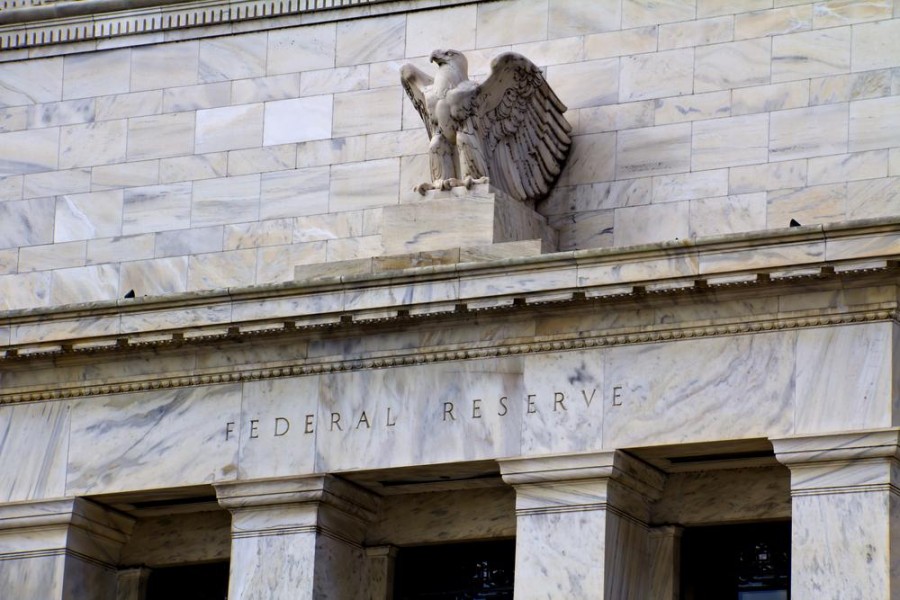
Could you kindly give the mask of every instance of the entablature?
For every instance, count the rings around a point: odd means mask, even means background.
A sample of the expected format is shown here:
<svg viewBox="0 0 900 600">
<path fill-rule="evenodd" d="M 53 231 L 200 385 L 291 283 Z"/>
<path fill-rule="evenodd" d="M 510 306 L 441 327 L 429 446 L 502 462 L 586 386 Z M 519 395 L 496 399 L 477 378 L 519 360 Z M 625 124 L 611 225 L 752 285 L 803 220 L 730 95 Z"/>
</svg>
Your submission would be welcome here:
<svg viewBox="0 0 900 600">
<path fill-rule="evenodd" d="M 282 344 L 291 341 L 376 337 L 419 328 L 450 329 L 468 324 L 531 319 L 548 323 L 519 333 L 458 342 L 441 341 L 398 348 L 368 344 L 365 351 L 288 357 L 167 373 L 164 378 L 128 379 L 27 390 L 9 386 L 0 396 L 0 403 L 303 375 L 634 344 L 865 322 L 898 320 L 896 285 L 900 271 L 900 220 L 880 220 L 624 248 L 580 251 L 490 262 L 417 268 L 364 276 L 326 277 L 304 282 L 10 312 L 0 318 L 0 365 L 16 370 L 47 361 L 97 360 L 91 357 L 170 351 L 216 352 L 230 344 Z M 598 318 L 598 314 L 655 313 L 648 319 Z M 583 319 L 560 330 L 551 321 L 560 318 Z M 712 311 L 712 307 L 726 303 L 733 308 Z"/>
<path fill-rule="evenodd" d="M 286 0 L 276 2 L 271 0 L 4 0 L 0 5 L 0 61 L 26 58 L 7 51 L 41 48 L 41 56 L 60 54 L 120 46 L 113 39 L 129 37 L 128 46 L 198 38 L 292 26 L 320 23 L 467 3 L 473 0 Z"/>
</svg>

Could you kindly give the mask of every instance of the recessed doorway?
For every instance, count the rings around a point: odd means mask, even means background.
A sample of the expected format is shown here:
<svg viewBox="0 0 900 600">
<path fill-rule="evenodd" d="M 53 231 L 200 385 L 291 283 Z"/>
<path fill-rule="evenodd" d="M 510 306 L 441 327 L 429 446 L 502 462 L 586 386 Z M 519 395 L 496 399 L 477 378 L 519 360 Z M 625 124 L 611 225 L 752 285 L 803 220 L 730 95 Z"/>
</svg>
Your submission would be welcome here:
<svg viewBox="0 0 900 600">
<path fill-rule="evenodd" d="M 681 568 L 682 600 L 790 600 L 790 564 L 791 524 L 787 521 L 685 528 L 682 539 Z"/>
<path fill-rule="evenodd" d="M 501 540 L 421 546 L 407 546 L 399 549 L 396 563 L 394 600 L 512 600 L 513 592 L 515 557 L 515 540 Z"/>
<path fill-rule="evenodd" d="M 148 579 L 146 600 L 226 600 L 228 589 L 229 561 L 220 561 L 211 563 L 160 568 L 152 570 Z"/>
</svg>

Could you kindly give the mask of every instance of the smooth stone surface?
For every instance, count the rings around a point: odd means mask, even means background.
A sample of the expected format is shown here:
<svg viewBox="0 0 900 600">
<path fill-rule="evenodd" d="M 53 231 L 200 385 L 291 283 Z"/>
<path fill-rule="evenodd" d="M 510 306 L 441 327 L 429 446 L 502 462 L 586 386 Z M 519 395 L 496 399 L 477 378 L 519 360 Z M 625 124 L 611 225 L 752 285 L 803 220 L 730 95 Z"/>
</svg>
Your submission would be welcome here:
<svg viewBox="0 0 900 600">
<path fill-rule="evenodd" d="M 402 494 L 383 497 L 382 511 L 379 520 L 372 525 L 366 536 L 366 543 L 390 543 L 396 545 L 434 543 L 447 543 L 455 541 L 484 539 L 495 537 L 515 537 L 517 525 L 515 515 L 515 493 L 509 486 L 497 486 L 484 489 L 473 488 L 436 493 Z"/>
<path fill-rule="evenodd" d="M 152 568 L 171 566 L 180 564 L 228 560 L 230 553 L 230 543 L 231 516 L 227 511 L 220 509 L 141 518 L 137 521 L 130 537 L 122 549 L 121 563 L 125 565 L 142 564 Z"/>
<path fill-rule="evenodd" d="M 661 346 L 652 344 L 609 350 L 605 375 L 608 387 L 621 386 L 618 406 L 611 406 L 608 398 L 603 428 L 603 446 L 613 448 L 706 440 L 768 437 L 790 433 L 793 427 L 795 394 L 794 365 L 783 357 L 793 355 L 796 338 L 793 333 L 780 333 L 683 341 Z M 655 373 L 653 378 L 640 377 L 640 373 Z M 688 371 L 691 378 L 683 378 Z"/>
<path fill-rule="evenodd" d="M 223 423 L 238 420 L 241 389 L 238 384 L 177 389 L 164 393 L 147 392 L 83 399 L 73 408 L 67 475 L 66 491 L 70 494 L 109 492 L 206 483 L 234 479 L 237 474 L 238 439 L 225 440 Z M 169 463 L 182 465 L 173 471 Z"/>
<path fill-rule="evenodd" d="M 478 186 L 469 191 L 459 187 L 447 192 L 437 192 L 432 196 L 414 203 L 385 207 L 383 214 L 382 235 L 385 255 L 474 246 L 482 246 L 496 243 L 536 239 L 542 239 L 544 247 L 555 249 L 556 233 L 546 223 L 546 219 L 531 209 L 501 194 L 489 192 L 486 186 Z"/>
<path fill-rule="evenodd" d="M 893 409 L 897 402 L 896 375 L 892 366 L 897 357 L 898 333 L 896 325 L 886 324 L 865 324 L 860 327 L 840 327 L 799 332 L 797 341 L 795 433 L 805 433 L 868 429 L 893 426 L 897 419 Z"/>
<path fill-rule="evenodd" d="M 9 502 L 46 498 L 61 497 L 65 495 L 65 476 L 70 420 L 70 405 L 67 401 L 17 406 L 5 406 L 0 409 L 0 461 L 9 465 L 19 465 L 16 469 L 9 468 L 0 471 L 0 501 Z"/>
</svg>

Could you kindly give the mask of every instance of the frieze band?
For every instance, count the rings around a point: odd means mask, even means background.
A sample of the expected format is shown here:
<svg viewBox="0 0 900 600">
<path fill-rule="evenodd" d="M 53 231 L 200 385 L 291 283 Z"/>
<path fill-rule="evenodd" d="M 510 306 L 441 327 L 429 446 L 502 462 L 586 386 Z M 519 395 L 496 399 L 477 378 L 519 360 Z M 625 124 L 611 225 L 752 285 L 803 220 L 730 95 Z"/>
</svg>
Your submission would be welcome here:
<svg viewBox="0 0 900 600">
<path fill-rule="evenodd" d="M 468 419 L 476 420 L 484 418 L 487 413 L 501 418 L 507 417 L 514 402 L 524 407 L 524 414 L 529 415 L 545 411 L 556 412 L 567 412 L 571 409 L 589 410 L 600 395 L 597 387 L 566 392 L 556 390 L 549 397 L 529 392 L 518 398 L 505 395 L 493 399 L 479 398 L 463 401 L 442 401 L 434 407 L 440 415 L 440 421 L 447 423 Z M 388 406 L 383 410 L 362 410 L 352 413 L 331 410 L 324 419 L 318 419 L 315 413 L 305 414 L 298 427 L 287 416 L 277 416 L 263 424 L 256 418 L 247 420 L 244 437 L 249 440 L 258 439 L 262 436 L 277 438 L 286 437 L 291 431 L 301 431 L 303 435 L 317 433 L 317 419 L 322 430 L 329 432 L 341 432 L 359 430 L 369 430 L 375 427 L 395 427 L 402 416 L 394 406 Z M 622 406 L 624 386 L 618 384 L 609 387 L 608 398 L 612 406 Z M 226 441 L 233 439 L 237 434 L 235 421 L 227 421 L 224 427 L 224 436 Z"/>
</svg>

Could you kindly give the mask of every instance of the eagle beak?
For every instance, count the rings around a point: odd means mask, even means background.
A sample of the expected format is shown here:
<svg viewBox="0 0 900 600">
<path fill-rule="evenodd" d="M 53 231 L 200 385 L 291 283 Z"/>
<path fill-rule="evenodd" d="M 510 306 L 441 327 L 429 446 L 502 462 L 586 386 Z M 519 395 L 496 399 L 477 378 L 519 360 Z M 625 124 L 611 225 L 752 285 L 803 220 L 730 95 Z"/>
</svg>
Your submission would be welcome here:
<svg viewBox="0 0 900 600">
<path fill-rule="evenodd" d="M 442 56 L 445 53 L 441 50 L 434 50 L 430 55 L 430 62 L 435 63 L 439 65 L 443 63 Z"/>
</svg>

